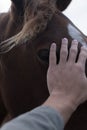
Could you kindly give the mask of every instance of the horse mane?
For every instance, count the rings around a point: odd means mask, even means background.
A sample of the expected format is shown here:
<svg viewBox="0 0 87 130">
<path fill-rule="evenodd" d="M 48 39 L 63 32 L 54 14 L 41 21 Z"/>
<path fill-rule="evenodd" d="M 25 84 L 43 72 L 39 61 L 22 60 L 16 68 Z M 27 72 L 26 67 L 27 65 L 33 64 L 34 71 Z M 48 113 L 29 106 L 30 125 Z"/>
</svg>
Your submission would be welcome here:
<svg viewBox="0 0 87 130">
<path fill-rule="evenodd" d="M 49 22 L 52 18 L 56 11 L 57 11 L 58 5 L 59 3 L 59 7 L 62 11 L 63 10 L 60 5 L 60 0 L 25 0 L 24 9 L 24 25 L 21 31 L 16 35 L 10 38 L 9 39 L 2 42 L 1 41 L 0 48 L 0 54 L 8 52 L 13 48 L 22 44 L 26 43 L 27 41 L 29 42 L 35 38 L 37 37 L 37 35 L 45 30 Z M 65 4 L 64 8 L 72 1 L 70 0 L 61 0 L 62 4 Z M 16 0 L 12 0 L 14 1 Z"/>
</svg>

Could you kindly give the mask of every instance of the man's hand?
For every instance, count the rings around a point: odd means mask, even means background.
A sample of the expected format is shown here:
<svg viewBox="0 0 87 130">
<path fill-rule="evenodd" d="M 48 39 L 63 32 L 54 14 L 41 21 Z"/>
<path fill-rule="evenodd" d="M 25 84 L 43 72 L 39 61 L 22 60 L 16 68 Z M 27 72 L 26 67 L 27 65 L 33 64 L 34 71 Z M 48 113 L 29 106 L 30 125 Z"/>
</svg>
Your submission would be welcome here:
<svg viewBox="0 0 87 130">
<path fill-rule="evenodd" d="M 47 75 L 47 82 L 50 95 L 51 99 L 50 97 L 48 101 L 50 104 L 50 106 L 52 106 L 58 110 L 60 112 L 64 119 L 65 123 L 67 122 L 71 114 L 76 110 L 77 106 L 81 104 L 82 103 L 87 100 L 87 79 L 85 73 L 85 64 L 87 57 L 87 48 L 83 47 L 81 49 L 77 63 L 76 61 L 75 63 L 78 51 L 78 42 L 75 40 L 72 41 L 71 47 L 68 55 L 68 41 L 65 37 L 62 41 L 61 49 L 60 54 L 60 59 L 59 64 L 56 63 L 57 59 L 56 58 L 56 44 L 52 44 L 50 51 L 49 66 L 48 72 Z"/>
<path fill-rule="evenodd" d="M 85 64 L 87 57 L 87 48 L 83 47 L 82 46 L 81 51 L 77 62 L 75 62 L 76 60 L 77 55 L 78 51 L 78 42 L 76 40 L 72 41 L 72 45 L 71 46 L 68 60 L 67 61 L 68 51 L 67 45 L 68 47 L 68 41 L 67 39 L 63 39 L 60 53 L 60 60 L 59 64 L 56 64 L 56 45 L 54 44 L 52 44 L 50 51 L 50 55 L 49 66 L 47 78 L 49 91 L 50 93 L 54 91 L 57 92 L 61 93 L 62 95 L 66 95 L 66 97 L 71 98 L 75 98 L 73 99 L 78 100 L 78 104 L 83 103 L 83 101 L 87 100 L 87 79 L 85 73 Z"/>
</svg>

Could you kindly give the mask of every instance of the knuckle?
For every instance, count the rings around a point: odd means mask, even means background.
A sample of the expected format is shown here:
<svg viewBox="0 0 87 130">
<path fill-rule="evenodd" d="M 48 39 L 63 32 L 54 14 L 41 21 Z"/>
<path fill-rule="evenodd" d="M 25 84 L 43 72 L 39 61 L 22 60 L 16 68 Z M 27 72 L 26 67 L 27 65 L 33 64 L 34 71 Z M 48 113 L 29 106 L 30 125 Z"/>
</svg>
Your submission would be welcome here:
<svg viewBox="0 0 87 130">
<path fill-rule="evenodd" d="M 61 50 L 61 54 L 67 54 L 68 52 L 66 48 L 62 48 Z"/>
<path fill-rule="evenodd" d="M 53 73 L 53 67 L 51 65 L 48 70 L 48 73 Z"/>
<path fill-rule="evenodd" d="M 72 46 L 70 50 L 71 53 L 77 53 L 78 51 L 76 46 Z"/>
<path fill-rule="evenodd" d="M 87 47 L 83 46 L 82 45 L 81 50 L 83 50 L 87 51 Z"/>
<path fill-rule="evenodd" d="M 68 54 L 67 51 L 61 51 L 60 57 L 64 58 L 67 57 Z"/>
<path fill-rule="evenodd" d="M 87 48 L 83 46 L 81 48 L 81 52 L 83 52 L 87 54 Z"/>
<path fill-rule="evenodd" d="M 78 44 L 78 41 L 77 40 L 73 40 L 71 46 L 76 46 L 77 48 Z"/>
<path fill-rule="evenodd" d="M 87 52 L 83 51 L 82 50 L 80 55 L 83 57 L 87 57 Z"/>
<path fill-rule="evenodd" d="M 77 68 L 79 71 L 83 71 L 83 67 L 81 63 L 79 63 L 78 65 L 77 63 Z"/>
</svg>

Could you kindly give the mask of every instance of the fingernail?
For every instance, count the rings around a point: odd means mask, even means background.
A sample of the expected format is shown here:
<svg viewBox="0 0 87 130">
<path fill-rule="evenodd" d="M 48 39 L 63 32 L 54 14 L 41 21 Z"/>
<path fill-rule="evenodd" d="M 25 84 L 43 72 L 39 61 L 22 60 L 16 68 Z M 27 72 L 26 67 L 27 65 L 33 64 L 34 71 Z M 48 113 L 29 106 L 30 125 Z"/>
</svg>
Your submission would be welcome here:
<svg viewBox="0 0 87 130">
<path fill-rule="evenodd" d="M 64 41 L 65 41 L 69 40 L 66 38 L 61 39 Z"/>
<path fill-rule="evenodd" d="M 78 42 L 75 38 L 73 41 L 74 43 L 78 43 Z"/>
<path fill-rule="evenodd" d="M 72 42 L 72 44 L 77 45 L 78 45 L 78 42 L 75 38 Z"/>
<path fill-rule="evenodd" d="M 85 46 L 83 46 L 80 48 L 87 51 L 87 47 Z"/>
<path fill-rule="evenodd" d="M 67 44 L 68 43 L 68 39 L 67 38 L 63 38 L 62 40 L 62 44 Z"/>
<path fill-rule="evenodd" d="M 51 47 L 52 46 L 54 49 L 56 47 L 56 43 L 52 43 Z"/>
</svg>

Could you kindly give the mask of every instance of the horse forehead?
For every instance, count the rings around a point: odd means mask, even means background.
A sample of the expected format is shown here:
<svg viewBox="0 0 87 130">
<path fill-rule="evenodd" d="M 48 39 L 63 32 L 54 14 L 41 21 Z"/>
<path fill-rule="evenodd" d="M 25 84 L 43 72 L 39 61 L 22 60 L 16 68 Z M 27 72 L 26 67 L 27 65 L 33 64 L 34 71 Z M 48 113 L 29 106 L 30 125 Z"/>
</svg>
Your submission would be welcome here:
<svg viewBox="0 0 87 130">
<path fill-rule="evenodd" d="M 67 23 L 67 26 L 68 32 L 72 39 L 74 39 L 78 40 L 78 43 L 79 41 L 82 45 L 87 47 L 87 44 L 81 33 L 76 27 L 69 23 L 68 25 Z"/>
</svg>

